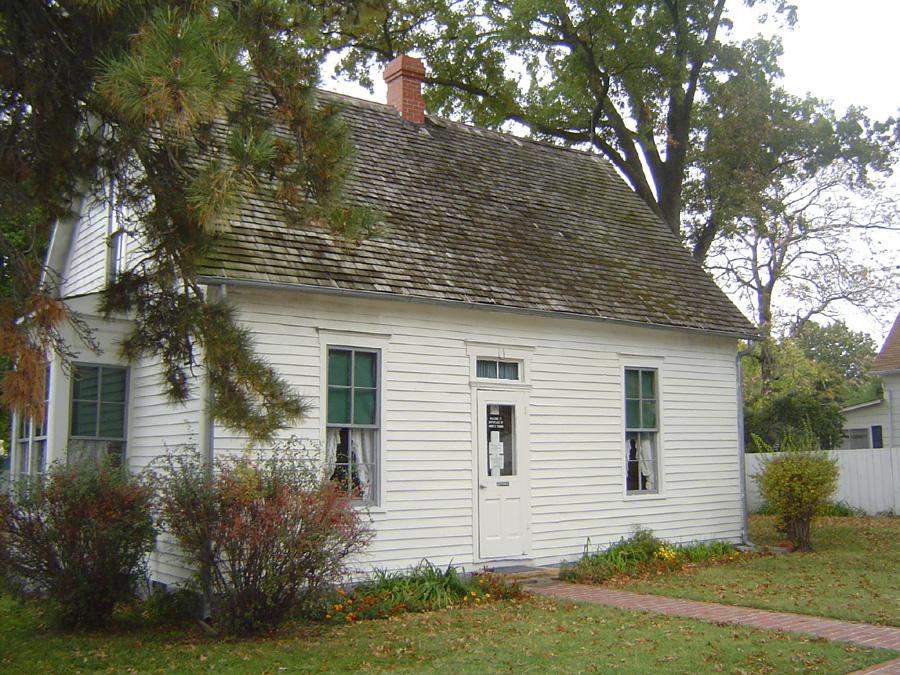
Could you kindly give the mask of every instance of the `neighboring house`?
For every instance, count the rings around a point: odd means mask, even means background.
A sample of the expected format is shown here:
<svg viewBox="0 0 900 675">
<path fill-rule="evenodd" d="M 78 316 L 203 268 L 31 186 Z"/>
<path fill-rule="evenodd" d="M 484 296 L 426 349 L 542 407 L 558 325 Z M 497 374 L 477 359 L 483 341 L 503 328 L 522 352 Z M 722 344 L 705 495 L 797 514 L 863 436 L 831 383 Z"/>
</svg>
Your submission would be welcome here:
<svg viewBox="0 0 900 675">
<path fill-rule="evenodd" d="M 272 205 L 253 200 L 235 219 L 198 281 L 233 304 L 256 337 L 257 349 L 315 406 L 307 421 L 288 432 L 318 443 L 329 475 L 360 491 L 377 535 L 361 565 L 394 568 L 427 559 L 439 565 L 551 564 L 580 555 L 587 541 L 602 546 L 629 534 L 638 524 L 669 540 L 741 540 L 744 528 L 737 361 L 738 341 L 754 336 L 754 329 L 670 232 L 602 157 L 422 115 L 421 62 L 404 56 L 388 65 L 390 106 L 346 98 L 344 115 L 357 148 L 348 197 L 383 214 L 387 235 L 348 249 L 322 230 L 289 228 Z M 48 371 L 48 423 L 36 427 L 23 419 L 16 426 L 13 472 L 39 472 L 50 462 L 77 453 L 118 455 L 138 470 L 169 447 L 189 442 L 215 454 L 242 449 L 244 441 L 205 419 L 203 380 L 198 380 L 196 398 L 182 406 L 169 406 L 160 394 L 156 363 L 120 363 L 115 345 L 129 324 L 98 318 L 95 298 L 110 270 L 125 264 L 134 245 L 107 204 L 86 201 L 77 220 L 58 224 L 47 262 L 60 273 L 62 296 L 95 330 L 104 352 L 98 357 L 85 350 L 71 375 L 53 360 Z M 169 583 L 182 572 L 159 552 L 150 561 L 156 579 Z"/>
<path fill-rule="evenodd" d="M 842 411 L 845 417 L 845 432 L 847 436 L 841 446 L 845 449 L 900 447 L 900 430 L 894 424 L 895 419 L 900 420 L 900 360 L 900 316 L 899 314 L 881 350 L 873 362 L 870 373 L 879 377 L 883 385 L 883 398 L 849 407 Z"/>
</svg>

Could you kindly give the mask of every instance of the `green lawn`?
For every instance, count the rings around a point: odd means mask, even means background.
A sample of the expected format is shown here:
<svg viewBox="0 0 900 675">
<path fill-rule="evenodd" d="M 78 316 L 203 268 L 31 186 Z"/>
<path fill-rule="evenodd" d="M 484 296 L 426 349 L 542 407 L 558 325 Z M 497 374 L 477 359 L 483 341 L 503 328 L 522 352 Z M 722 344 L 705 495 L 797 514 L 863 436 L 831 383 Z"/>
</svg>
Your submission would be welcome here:
<svg viewBox="0 0 900 675">
<path fill-rule="evenodd" d="M 177 632 L 122 626 L 104 633 L 66 635 L 44 627 L 38 614 L 0 597 L 0 671 L 24 675 L 52 673 L 212 673 L 237 675 L 291 673 L 405 673 L 454 675 L 504 673 L 608 673 L 664 675 L 718 673 L 741 675 L 804 673 L 841 675 L 896 656 L 896 652 L 863 649 L 804 637 L 605 608 L 539 600 L 457 609 L 338 627 L 297 625 L 265 640 L 206 639 L 193 629 Z"/>
<path fill-rule="evenodd" d="M 659 577 L 629 585 L 629 589 L 676 597 L 702 600 L 896 626 L 900 626 L 900 517 L 868 517 L 864 518 L 823 518 L 814 524 L 812 533 L 813 553 L 795 553 L 742 560 L 733 564 Z M 751 540 L 760 544 L 778 545 L 779 541 L 773 517 L 751 516 L 750 523 Z"/>
</svg>

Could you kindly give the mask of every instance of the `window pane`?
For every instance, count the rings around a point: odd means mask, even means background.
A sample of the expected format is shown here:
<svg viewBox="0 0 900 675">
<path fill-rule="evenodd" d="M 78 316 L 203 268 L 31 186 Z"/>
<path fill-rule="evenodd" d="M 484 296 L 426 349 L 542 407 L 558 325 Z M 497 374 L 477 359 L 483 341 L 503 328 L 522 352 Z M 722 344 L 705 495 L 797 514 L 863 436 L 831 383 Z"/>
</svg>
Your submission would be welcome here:
<svg viewBox="0 0 900 675">
<path fill-rule="evenodd" d="M 872 448 L 883 448 L 883 431 L 881 425 L 871 426 L 872 438 Z"/>
<path fill-rule="evenodd" d="M 655 398 L 655 389 L 654 385 L 655 375 L 654 371 L 641 371 L 641 397 L 645 399 L 651 399 Z"/>
<path fill-rule="evenodd" d="M 99 369 L 94 367 L 76 367 L 73 373 L 73 399 L 97 401 L 99 388 Z"/>
<path fill-rule="evenodd" d="M 655 401 L 642 401 L 641 424 L 641 428 L 648 429 L 653 429 L 657 427 L 656 418 Z"/>
<path fill-rule="evenodd" d="M 124 438 L 124 430 L 125 405 L 114 403 L 107 403 L 101 406 L 99 418 L 99 425 L 98 436 L 105 438 Z"/>
<path fill-rule="evenodd" d="M 327 424 L 346 424 L 350 423 L 351 413 L 351 388 L 341 388 L 328 386 L 327 417 Z"/>
<path fill-rule="evenodd" d="M 117 368 L 103 368 L 101 376 L 101 400 L 124 403 L 125 399 L 125 371 Z"/>
<path fill-rule="evenodd" d="M 636 400 L 626 401 L 626 428 L 635 429 L 640 427 L 640 402 Z"/>
<path fill-rule="evenodd" d="M 375 424 L 375 389 L 354 389 L 354 397 L 353 424 L 363 424 L 370 425 Z"/>
<path fill-rule="evenodd" d="M 71 435 L 76 436 L 96 436 L 96 421 L 98 409 L 97 403 L 93 401 L 82 401 L 72 400 L 71 428 Z"/>
<path fill-rule="evenodd" d="M 633 370 L 625 370 L 625 394 L 626 398 L 631 399 L 639 398 L 640 388 L 639 382 L 640 376 L 639 371 Z"/>
<path fill-rule="evenodd" d="M 476 376 L 480 378 L 497 378 L 497 361 L 487 360 L 478 360 L 477 363 Z"/>
<path fill-rule="evenodd" d="M 328 384 L 332 385 L 351 386 L 351 368 L 352 352 L 343 350 L 330 350 L 328 360 Z"/>
<path fill-rule="evenodd" d="M 353 386 L 358 387 L 375 388 L 375 373 L 375 354 L 367 352 L 355 352 L 354 377 Z"/>
<path fill-rule="evenodd" d="M 498 362 L 499 379 L 518 380 L 518 363 L 514 362 Z"/>
</svg>

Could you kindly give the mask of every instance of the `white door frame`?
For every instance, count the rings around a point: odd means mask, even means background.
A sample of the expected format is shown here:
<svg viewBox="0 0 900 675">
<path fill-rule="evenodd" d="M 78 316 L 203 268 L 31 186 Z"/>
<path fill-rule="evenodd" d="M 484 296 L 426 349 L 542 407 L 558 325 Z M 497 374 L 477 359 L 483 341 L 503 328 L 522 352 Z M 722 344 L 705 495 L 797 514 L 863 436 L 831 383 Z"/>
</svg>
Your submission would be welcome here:
<svg viewBox="0 0 900 675">
<path fill-rule="evenodd" d="M 528 409 L 528 392 L 520 390 L 479 388 L 474 391 L 474 420 L 475 501 L 476 526 L 475 531 L 475 542 L 476 557 L 481 560 L 521 559 L 531 554 L 530 447 Z M 504 435 L 512 440 L 512 461 L 511 470 L 490 469 L 489 450 L 488 408 L 492 405 L 512 407 L 512 430 L 504 430 Z M 496 430 L 493 439 L 495 444 L 500 440 Z M 495 445 L 495 452 L 500 449 Z"/>
</svg>

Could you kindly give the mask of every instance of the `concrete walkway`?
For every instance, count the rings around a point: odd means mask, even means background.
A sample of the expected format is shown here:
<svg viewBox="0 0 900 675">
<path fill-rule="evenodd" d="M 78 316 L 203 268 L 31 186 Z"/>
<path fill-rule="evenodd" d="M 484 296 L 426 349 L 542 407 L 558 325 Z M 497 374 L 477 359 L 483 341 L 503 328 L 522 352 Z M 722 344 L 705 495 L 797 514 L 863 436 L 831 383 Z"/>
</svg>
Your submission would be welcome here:
<svg viewBox="0 0 900 675">
<path fill-rule="evenodd" d="M 557 581 L 540 582 L 529 587 L 530 591 L 552 597 L 706 620 L 746 625 L 769 630 L 779 630 L 806 634 L 834 641 L 852 642 L 860 645 L 893 649 L 900 651 L 900 628 L 876 626 L 868 624 L 697 601 L 678 599 L 595 586 L 580 585 Z M 849 675 L 900 675 L 900 657 Z"/>
</svg>

